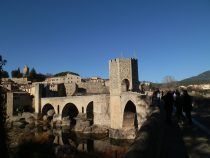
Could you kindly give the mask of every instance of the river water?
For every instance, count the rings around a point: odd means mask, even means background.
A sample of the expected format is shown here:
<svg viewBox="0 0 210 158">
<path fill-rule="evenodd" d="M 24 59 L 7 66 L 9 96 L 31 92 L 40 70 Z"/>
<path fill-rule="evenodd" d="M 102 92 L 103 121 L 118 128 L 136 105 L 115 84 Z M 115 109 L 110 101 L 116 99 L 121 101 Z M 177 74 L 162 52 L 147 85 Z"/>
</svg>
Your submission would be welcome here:
<svg viewBox="0 0 210 158">
<path fill-rule="evenodd" d="M 95 135 L 85 134 L 73 132 L 68 129 L 53 129 L 49 127 L 43 127 L 33 128 L 29 126 L 24 127 L 14 127 L 9 130 L 9 136 L 11 153 L 12 157 L 19 157 L 23 157 L 27 155 L 27 157 L 32 157 L 38 153 L 39 157 L 49 157 L 49 155 L 55 155 L 55 157 L 64 158 L 76 158 L 76 157 L 80 158 L 84 157 L 103 158 L 123 158 L 125 154 L 128 150 L 128 148 L 132 141 L 124 140 L 115 140 L 108 138 L 107 134 L 101 134 Z"/>
</svg>

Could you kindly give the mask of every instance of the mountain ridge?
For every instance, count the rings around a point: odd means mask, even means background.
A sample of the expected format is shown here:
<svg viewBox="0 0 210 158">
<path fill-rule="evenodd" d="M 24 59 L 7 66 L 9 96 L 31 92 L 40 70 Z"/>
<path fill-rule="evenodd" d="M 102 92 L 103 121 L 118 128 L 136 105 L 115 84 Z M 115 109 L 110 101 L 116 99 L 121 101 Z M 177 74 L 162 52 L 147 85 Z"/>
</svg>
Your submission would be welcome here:
<svg viewBox="0 0 210 158">
<path fill-rule="evenodd" d="M 205 84 L 210 83 L 210 70 L 209 70 L 207 71 L 206 71 L 195 76 L 190 77 L 182 80 L 180 81 L 179 82 L 179 83 L 184 85 L 197 84 Z"/>
</svg>

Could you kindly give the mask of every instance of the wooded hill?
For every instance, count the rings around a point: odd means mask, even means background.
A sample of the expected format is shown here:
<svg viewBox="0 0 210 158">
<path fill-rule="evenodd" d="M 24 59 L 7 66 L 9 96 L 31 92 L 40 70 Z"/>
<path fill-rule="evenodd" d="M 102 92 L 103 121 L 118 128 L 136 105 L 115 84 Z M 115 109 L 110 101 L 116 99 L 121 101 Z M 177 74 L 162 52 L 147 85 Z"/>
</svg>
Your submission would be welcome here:
<svg viewBox="0 0 210 158">
<path fill-rule="evenodd" d="M 210 70 L 208 71 L 206 71 L 196 76 L 190 77 L 191 78 L 187 78 L 178 82 L 180 85 L 184 85 L 199 84 L 210 84 Z"/>
<path fill-rule="evenodd" d="M 68 74 L 70 74 L 74 75 L 79 76 L 79 74 L 73 72 L 67 71 L 63 72 L 61 72 L 54 75 L 54 77 L 65 76 Z"/>
</svg>

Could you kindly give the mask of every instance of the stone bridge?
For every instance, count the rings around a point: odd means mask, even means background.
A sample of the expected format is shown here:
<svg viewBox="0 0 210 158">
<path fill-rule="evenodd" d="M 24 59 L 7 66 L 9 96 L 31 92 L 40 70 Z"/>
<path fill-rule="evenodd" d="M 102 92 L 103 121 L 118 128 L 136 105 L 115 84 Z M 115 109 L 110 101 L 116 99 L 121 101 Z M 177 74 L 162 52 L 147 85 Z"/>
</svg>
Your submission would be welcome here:
<svg viewBox="0 0 210 158">
<path fill-rule="evenodd" d="M 59 115 L 61 119 L 66 118 L 64 117 L 76 118 L 78 114 L 83 116 L 83 113 L 88 118 L 92 118 L 94 124 L 100 125 L 104 125 L 112 129 L 135 129 L 139 129 L 142 124 L 145 120 L 149 112 L 149 108 L 145 98 L 143 98 L 141 94 L 137 93 L 139 89 L 138 72 L 138 64 L 137 59 L 130 58 L 132 59 L 117 58 L 109 61 L 109 83 L 107 87 L 109 90 L 109 94 L 90 95 L 76 96 L 48 98 L 41 98 L 41 88 L 38 84 L 35 89 L 35 112 L 39 113 L 46 114 L 48 110 L 53 109 L 55 110 L 55 113 Z"/>
<path fill-rule="evenodd" d="M 54 109 L 56 114 L 62 119 L 67 116 L 72 117 L 77 117 L 78 114 L 84 114 L 87 118 L 92 116 L 93 122 L 94 124 L 106 126 L 115 129 L 119 129 L 129 127 L 133 127 L 140 128 L 141 124 L 145 121 L 149 108 L 148 105 L 143 98 L 143 96 L 138 93 L 134 92 L 124 92 L 119 96 L 111 96 L 107 94 L 94 95 L 80 96 L 58 97 L 40 98 L 40 108 L 38 111 L 44 116 L 50 109 Z"/>
<path fill-rule="evenodd" d="M 55 110 L 55 114 L 57 114 L 62 118 L 72 114 L 74 118 L 75 117 L 79 114 L 87 114 L 89 111 L 89 114 L 94 116 L 93 120 L 94 124 L 105 125 L 110 125 L 110 121 L 109 104 L 109 96 L 105 95 L 100 95 L 80 96 L 59 97 L 41 98 L 41 113 L 44 115 L 48 110 L 53 108 Z"/>
</svg>

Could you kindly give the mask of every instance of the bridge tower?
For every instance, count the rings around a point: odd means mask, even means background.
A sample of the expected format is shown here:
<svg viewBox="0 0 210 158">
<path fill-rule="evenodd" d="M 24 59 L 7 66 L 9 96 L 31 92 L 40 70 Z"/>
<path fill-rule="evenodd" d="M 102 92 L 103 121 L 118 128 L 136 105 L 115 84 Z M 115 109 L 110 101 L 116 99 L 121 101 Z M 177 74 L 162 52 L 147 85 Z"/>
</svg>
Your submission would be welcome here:
<svg viewBox="0 0 210 158">
<path fill-rule="evenodd" d="M 111 123 L 111 128 L 115 129 L 119 129 L 122 128 L 122 117 L 119 116 L 123 115 L 123 111 L 124 112 L 121 106 L 121 94 L 127 91 L 137 91 L 139 83 L 138 78 L 138 63 L 137 59 L 131 58 L 118 58 L 109 61 L 109 75 L 110 97 L 110 103 Z"/>
</svg>

